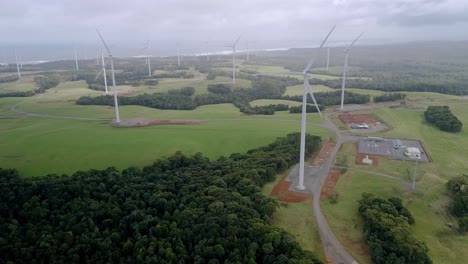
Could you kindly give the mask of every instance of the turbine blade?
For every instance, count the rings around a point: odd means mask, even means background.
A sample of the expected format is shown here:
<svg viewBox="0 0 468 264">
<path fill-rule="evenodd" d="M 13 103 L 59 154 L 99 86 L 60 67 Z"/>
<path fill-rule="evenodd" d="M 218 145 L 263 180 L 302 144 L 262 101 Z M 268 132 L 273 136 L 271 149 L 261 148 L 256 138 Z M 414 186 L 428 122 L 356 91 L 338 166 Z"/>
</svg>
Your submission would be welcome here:
<svg viewBox="0 0 468 264">
<path fill-rule="evenodd" d="M 312 99 L 319 114 L 321 118 L 323 118 L 322 114 L 317 103 L 312 90 L 309 83 L 307 76 L 305 76 L 304 80 L 304 84 L 307 88 Z"/>
<path fill-rule="evenodd" d="M 348 49 L 350 49 L 364 33 L 365 32 L 361 33 L 349 46 Z"/>
<path fill-rule="evenodd" d="M 334 30 L 336 26 L 337 25 L 334 25 L 325 38 L 322 42 L 319 48 L 318 49 L 320 50 L 322 48 L 329 37 Z M 316 57 L 312 57 L 306 67 L 305 66 L 304 72 L 308 72 L 312 66 L 314 62 L 315 58 Z"/>
<path fill-rule="evenodd" d="M 241 34 L 234 43 L 233 46 L 234 47 L 235 47 L 239 41 L 241 37 Z"/>
<path fill-rule="evenodd" d="M 102 67 L 101 69 L 97 75 L 96 76 L 93 82 L 95 82 L 101 74 L 103 70 Z"/>
<path fill-rule="evenodd" d="M 96 29 L 97 32 L 105 47 L 110 57 L 111 56 L 112 56 L 110 51 L 106 43 L 100 33 L 98 29 Z"/>
</svg>

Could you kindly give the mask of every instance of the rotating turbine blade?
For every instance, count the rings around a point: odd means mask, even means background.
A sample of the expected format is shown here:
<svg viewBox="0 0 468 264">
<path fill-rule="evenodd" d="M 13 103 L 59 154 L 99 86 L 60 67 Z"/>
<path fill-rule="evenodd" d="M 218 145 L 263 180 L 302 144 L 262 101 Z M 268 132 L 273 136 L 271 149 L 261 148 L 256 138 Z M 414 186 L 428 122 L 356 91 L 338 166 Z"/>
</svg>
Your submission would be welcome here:
<svg viewBox="0 0 468 264">
<path fill-rule="evenodd" d="M 96 76 L 93 82 L 95 82 L 100 76 L 103 71 L 103 69 L 101 69 Z"/>
<path fill-rule="evenodd" d="M 329 37 L 334 30 L 336 26 L 337 25 L 334 25 L 325 38 L 322 42 L 319 48 L 319 50 L 322 48 Z M 312 66 L 314 62 L 315 58 L 316 57 L 312 57 L 311 59 L 304 70 L 304 72 L 308 72 Z"/>
<path fill-rule="evenodd" d="M 105 47 L 110 57 L 111 56 L 112 56 L 110 51 L 106 43 L 100 33 L 98 29 L 96 29 L 97 32 Z"/>
<path fill-rule="evenodd" d="M 320 110 L 315 98 L 313 92 L 311 88 L 307 77 L 305 77 L 304 80 L 304 84 L 308 90 L 311 97 L 319 114 L 322 119 L 323 117 Z"/>
<path fill-rule="evenodd" d="M 364 33 L 364 32 L 360 34 L 348 47 L 348 49 L 350 49 Z"/>
<path fill-rule="evenodd" d="M 241 37 L 242 36 L 239 36 L 232 46 L 235 47 L 239 41 Z"/>
</svg>

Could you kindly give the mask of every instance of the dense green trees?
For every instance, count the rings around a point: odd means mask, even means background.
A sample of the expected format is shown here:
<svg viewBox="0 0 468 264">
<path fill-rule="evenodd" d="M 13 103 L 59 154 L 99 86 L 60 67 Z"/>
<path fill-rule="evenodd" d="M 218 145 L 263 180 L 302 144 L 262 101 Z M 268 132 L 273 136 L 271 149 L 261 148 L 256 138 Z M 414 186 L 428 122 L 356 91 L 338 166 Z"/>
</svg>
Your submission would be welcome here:
<svg viewBox="0 0 468 264">
<path fill-rule="evenodd" d="M 451 132 L 460 132 L 462 128 L 463 124 L 450 110 L 448 106 L 429 106 L 424 113 L 425 119 L 428 123 L 432 124 L 437 127 L 441 130 Z"/>
<path fill-rule="evenodd" d="M 379 96 L 375 96 L 373 100 L 373 101 L 377 103 L 378 102 L 383 102 L 400 100 L 404 99 L 406 96 L 406 94 L 400 93 L 385 93 Z"/>
<path fill-rule="evenodd" d="M 412 234 L 410 224 L 414 224 L 414 219 L 408 210 L 402 204 L 400 199 L 395 197 L 388 199 L 377 198 L 373 194 L 363 193 L 362 198 L 359 202 L 359 212 L 364 220 L 364 229 L 370 251 L 372 262 L 378 264 L 397 263 L 427 264 L 432 262 L 428 255 L 428 249 L 426 245 Z"/>
<path fill-rule="evenodd" d="M 286 88 L 286 83 L 291 81 L 287 78 L 284 80 L 280 78 L 267 79 L 263 78 L 257 78 L 252 83 L 253 88 L 240 88 L 232 89 L 230 85 L 222 84 L 209 85 L 208 89 L 211 93 L 194 96 L 194 92 L 193 88 L 184 88 L 180 90 L 172 90 L 166 93 L 146 94 L 140 95 L 133 97 L 119 97 L 119 103 L 122 105 L 140 105 L 162 109 L 191 110 L 202 105 L 225 103 L 233 103 L 242 112 L 246 114 L 273 114 L 276 109 L 285 109 L 284 106 L 280 107 L 260 107 L 252 108 L 249 103 L 254 100 L 261 99 L 280 99 Z M 75 103 L 83 105 L 113 105 L 113 98 L 109 95 L 104 96 L 92 97 L 85 96 L 78 99 Z"/>
<path fill-rule="evenodd" d="M 33 91 L 17 91 L 19 92 L 14 92 L 0 93 L 0 98 L 3 97 L 29 97 L 35 95 L 35 92 Z"/>
<path fill-rule="evenodd" d="M 302 106 L 293 106 L 289 108 L 290 113 L 302 113 Z M 314 113 L 318 112 L 316 107 L 314 106 L 316 105 L 307 105 L 306 108 L 306 112 L 309 113 Z M 324 109 L 323 105 L 318 104 L 320 111 L 324 110 Z"/>
<path fill-rule="evenodd" d="M 322 92 L 314 93 L 317 102 L 323 106 L 338 105 L 341 103 L 341 91 L 336 91 L 334 92 Z M 345 92 L 344 100 L 345 104 L 364 104 L 370 102 L 370 95 L 363 95 L 351 92 Z M 302 102 L 302 96 L 283 96 L 282 99 L 286 100 L 290 100 L 300 102 Z M 307 98 L 307 103 L 313 104 L 313 102 L 309 95 Z"/>
<path fill-rule="evenodd" d="M 19 78 L 17 76 L 13 75 L 12 76 L 8 76 L 0 77 L 0 83 L 13 82 L 19 80 Z"/>
<path fill-rule="evenodd" d="M 292 236 L 280 229 L 269 224 L 269 220 L 277 205 L 274 199 L 263 196 L 260 188 L 264 183 L 272 180 L 275 174 L 296 163 L 299 157 L 299 143 L 300 135 L 296 133 L 280 139 L 267 146 L 211 161 L 199 154 L 189 157 L 179 153 L 157 161 L 153 165 L 142 168 L 129 167 L 121 172 L 112 167 L 104 170 L 81 171 L 69 176 L 50 175 L 45 177 L 21 179 L 15 170 L 0 170 L 0 262 L 31 263 L 75 263 L 79 262 L 100 263 L 307 263 L 319 263 L 310 252 L 304 252 Z M 307 135 L 306 154 L 309 156 L 320 148 L 320 137 Z"/>
<path fill-rule="evenodd" d="M 186 87 L 178 90 L 172 90 L 166 93 L 144 94 L 132 97 L 127 97 L 123 96 L 119 97 L 119 105 L 141 105 L 154 108 L 163 109 L 190 110 L 196 109 L 197 105 L 192 97 L 194 93 L 194 88 L 190 87 Z M 95 97 L 84 96 L 79 98 L 75 103 L 82 105 L 105 105 L 114 106 L 114 100 L 112 95 L 103 95 Z"/>
<path fill-rule="evenodd" d="M 447 183 L 446 186 L 452 198 L 451 204 L 450 209 L 451 213 L 458 218 L 458 225 L 460 232 L 464 233 L 468 231 L 468 175 L 463 175 L 461 176 L 450 179 Z"/>
<path fill-rule="evenodd" d="M 34 77 L 34 81 L 37 85 L 40 92 L 43 92 L 48 89 L 52 88 L 56 86 L 61 82 L 61 78 L 59 74 L 49 74 L 47 75 L 41 75 Z"/>
</svg>

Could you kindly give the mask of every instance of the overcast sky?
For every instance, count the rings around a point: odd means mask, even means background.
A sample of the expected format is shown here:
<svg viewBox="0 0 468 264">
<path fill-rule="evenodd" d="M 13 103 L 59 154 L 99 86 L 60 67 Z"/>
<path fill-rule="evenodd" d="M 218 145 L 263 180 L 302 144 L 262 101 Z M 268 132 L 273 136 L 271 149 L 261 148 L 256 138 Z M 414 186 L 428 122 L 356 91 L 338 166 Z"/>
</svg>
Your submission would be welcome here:
<svg viewBox="0 0 468 264">
<path fill-rule="evenodd" d="M 390 41 L 395 42 L 421 40 L 468 40 L 466 29 L 468 25 L 468 0 L 462 0 L 228 0 L 123 0 L 1 0 L 0 9 L 0 45 L 35 44 L 95 44 L 99 39 L 94 29 L 99 28 L 103 36 L 113 45 L 126 45 L 143 46 L 146 39 L 150 39 L 152 48 L 160 43 L 197 42 L 222 43 L 236 39 L 238 35 L 253 44 L 267 41 L 280 46 L 287 42 L 310 43 L 319 41 L 335 23 L 337 28 L 330 40 L 337 42 L 351 40 L 361 32 L 365 32 L 361 42 Z"/>
</svg>

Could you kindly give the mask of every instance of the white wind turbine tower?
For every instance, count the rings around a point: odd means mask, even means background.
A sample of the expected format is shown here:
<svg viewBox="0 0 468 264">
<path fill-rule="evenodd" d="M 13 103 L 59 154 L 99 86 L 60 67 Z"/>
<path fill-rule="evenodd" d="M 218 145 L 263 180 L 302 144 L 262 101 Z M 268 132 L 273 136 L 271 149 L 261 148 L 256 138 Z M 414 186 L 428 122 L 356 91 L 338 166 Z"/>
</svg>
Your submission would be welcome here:
<svg viewBox="0 0 468 264">
<path fill-rule="evenodd" d="M 296 189 L 301 190 L 305 190 L 304 181 L 304 175 L 305 153 L 305 142 L 306 122 L 306 118 L 307 94 L 311 94 L 310 95 L 319 115 L 322 117 L 322 115 L 317 103 L 311 87 L 308 78 L 309 78 L 310 70 L 315 60 L 315 56 L 310 59 L 310 61 L 302 72 L 288 72 L 287 75 L 302 75 L 304 79 L 303 80 L 304 84 L 303 89 L 302 114 L 301 119 L 301 132 L 300 153 L 299 176 L 299 180 Z M 329 37 L 336 27 L 334 26 L 329 32 L 321 44 L 317 51 L 318 52 L 322 48 Z"/>
<path fill-rule="evenodd" d="M 177 56 L 178 60 L 178 66 L 180 69 L 181 63 L 181 52 L 180 43 L 177 44 L 178 48 L 178 58 Z"/>
<path fill-rule="evenodd" d="M 231 45 L 230 45 L 226 47 L 231 47 L 232 49 L 233 69 L 232 67 L 233 80 L 234 85 L 236 81 L 236 79 L 235 81 L 236 71 L 235 57 L 236 51 L 236 46 L 238 43 L 241 37 L 240 35 L 237 40 Z"/>
<path fill-rule="evenodd" d="M 329 64 L 330 52 L 330 48 L 331 47 L 327 46 L 327 63 L 326 70 L 328 73 L 329 69 Z"/>
<path fill-rule="evenodd" d="M 151 76 L 151 63 L 149 53 L 149 40 L 147 40 L 146 51 L 147 51 L 147 55 L 146 59 L 148 66 L 148 75 Z"/>
<path fill-rule="evenodd" d="M 115 110 L 116 119 L 115 120 L 116 123 L 120 123 L 120 119 L 119 115 L 118 104 L 116 88 L 115 77 L 113 62 L 113 57 L 109 49 L 101 35 L 99 31 L 96 29 L 97 32 L 99 36 L 102 41 L 105 48 L 109 56 L 110 60 L 111 69 L 111 73 L 113 85 L 114 100 Z"/>
<path fill-rule="evenodd" d="M 15 48 L 14 51 L 16 63 L 18 75 L 18 78 L 21 79 L 21 74 L 19 65 L 17 53 Z"/>
<path fill-rule="evenodd" d="M 74 54 L 75 60 L 76 70 L 79 70 L 78 61 L 76 47 L 76 45 L 74 45 Z"/>
<path fill-rule="evenodd" d="M 350 49 L 364 33 L 361 33 L 343 52 L 345 52 L 345 59 L 343 73 L 342 87 L 341 102 L 340 110 L 344 110 L 344 98 L 345 88 L 346 76 L 348 65 L 348 57 Z"/>
<path fill-rule="evenodd" d="M 248 63 L 250 59 L 250 55 L 249 44 L 248 39 L 246 42 L 246 48 L 247 48 L 246 52 L 247 52 L 246 56 L 246 60 Z"/>
</svg>

